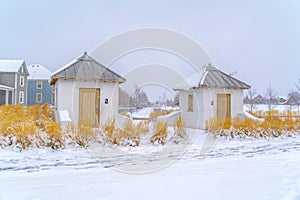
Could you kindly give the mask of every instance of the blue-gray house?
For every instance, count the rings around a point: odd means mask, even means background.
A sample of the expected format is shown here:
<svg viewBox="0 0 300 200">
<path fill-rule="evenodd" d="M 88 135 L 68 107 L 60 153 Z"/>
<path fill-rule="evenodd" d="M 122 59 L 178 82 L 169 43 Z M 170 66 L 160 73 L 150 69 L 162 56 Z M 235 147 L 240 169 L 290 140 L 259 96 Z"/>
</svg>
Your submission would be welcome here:
<svg viewBox="0 0 300 200">
<path fill-rule="evenodd" d="M 53 97 L 53 91 L 52 87 L 49 82 L 51 76 L 51 72 L 49 70 L 42 66 L 38 64 L 33 64 L 28 67 L 29 74 L 28 81 L 27 101 L 27 105 L 34 105 L 36 104 L 41 105 L 46 103 L 53 104 L 53 100 L 52 95 Z"/>
</svg>

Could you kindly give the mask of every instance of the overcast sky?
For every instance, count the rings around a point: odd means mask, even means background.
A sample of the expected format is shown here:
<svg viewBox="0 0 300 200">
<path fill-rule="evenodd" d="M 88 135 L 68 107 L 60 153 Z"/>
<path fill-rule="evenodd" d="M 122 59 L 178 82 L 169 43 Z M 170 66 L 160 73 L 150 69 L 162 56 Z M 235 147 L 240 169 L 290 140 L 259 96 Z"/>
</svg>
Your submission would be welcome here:
<svg viewBox="0 0 300 200">
<path fill-rule="evenodd" d="M 107 1 L 86 1 L 26 0 L 22 1 L 10 0 L 5 1 L 0 0 L 0 59 L 24 59 L 27 65 L 38 63 L 43 65 L 53 71 L 79 56 L 84 51 L 90 52 L 100 43 L 112 36 L 128 30 L 145 27 L 157 27 L 171 29 L 185 34 L 204 47 L 219 68 L 225 72 L 238 71 L 237 77 L 256 88 L 260 93 L 264 94 L 265 89 L 270 83 L 277 90 L 279 95 L 286 95 L 294 86 L 300 74 L 300 0 L 253 0 L 249 1 L 233 0 L 211 0 L 207 1 L 197 0 L 193 1 L 185 0 L 118 1 L 111 0 Z"/>
</svg>

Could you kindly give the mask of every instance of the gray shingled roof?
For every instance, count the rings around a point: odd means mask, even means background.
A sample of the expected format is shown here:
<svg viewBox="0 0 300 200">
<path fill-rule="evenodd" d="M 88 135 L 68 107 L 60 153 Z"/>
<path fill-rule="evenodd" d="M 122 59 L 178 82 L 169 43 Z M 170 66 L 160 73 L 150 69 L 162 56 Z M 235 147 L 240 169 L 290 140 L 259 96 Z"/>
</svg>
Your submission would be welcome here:
<svg viewBox="0 0 300 200">
<path fill-rule="evenodd" d="M 102 65 L 93 58 L 87 55 L 86 51 L 84 54 L 63 67 L 55 72 L 51 75 L 51 84 L 55 84 L 56 80 L 61 79 L 72 79 L 93 80 L 99 80 L 110 81 L 125 82 L 125 79 L 116 73 Z"/>
<path fill-rule="evenodd" d="M 203 74 L 199 83 L 198 87 L 215 87 L 230 88 L 249 89 L 250 87 L 252 87 L 247 84 L 241 81 L 240 81 L 233 77 L 219 70 L 213 66 L 209 65 L 205 66 Z"/>
</svg>

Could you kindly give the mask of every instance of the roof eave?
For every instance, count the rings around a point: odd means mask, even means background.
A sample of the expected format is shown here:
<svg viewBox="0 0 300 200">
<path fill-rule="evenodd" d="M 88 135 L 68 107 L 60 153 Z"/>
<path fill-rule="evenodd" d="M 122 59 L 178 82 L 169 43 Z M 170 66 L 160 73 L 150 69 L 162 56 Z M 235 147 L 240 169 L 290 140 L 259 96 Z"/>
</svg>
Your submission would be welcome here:
<svg viewBox="0 0 300 200">
<path fill-rule="evenodd" d="M 200 85 L 197 87 L 193 87 L 193 89 L 202 88 L 220 88 L 225 89 L 223 88 L 228 89 L 242 89 L 242 90 L 246 89 L 250 89 L 252 87 L 248 85 L 244 87 L 238 86 L 210 86 L 204 85 Z"/>
<path fill-rule="evenodd" d="M 76 78 L 72 78 L 58 77 L 51 77 L 50 84 L 51 85 L 55 85 L 55 83 L 59 80 L 75 80 L 73 81 L 77 80 L 90 81 L 96 81 L 111 82 L 118 82 L 120 84 L 124 83 L 127 80 L 125 79 L 114 80 L 108 79 L 91 79 L 93 78 L 88 79 L 84 78 L 80 79 Z"/>
</svg>

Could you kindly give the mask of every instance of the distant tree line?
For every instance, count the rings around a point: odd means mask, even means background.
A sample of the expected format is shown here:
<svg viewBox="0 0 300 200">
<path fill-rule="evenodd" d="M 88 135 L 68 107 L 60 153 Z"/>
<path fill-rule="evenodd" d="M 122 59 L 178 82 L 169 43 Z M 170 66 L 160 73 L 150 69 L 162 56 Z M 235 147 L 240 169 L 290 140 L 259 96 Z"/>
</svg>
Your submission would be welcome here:
<svg viewBox="0 0 300 200">
<path fill-rule="evenodd" d="M 119 89 L 119 106 L 122 107 L 129 107 L 142 108 L 152 106 L 158 106 L 162 107 L 169 106 L 179 106 L 179 95 L 177 94 L 173 97 L 175 98 L 167 98 L 165 93 L 159 97 L 159 99 L 154 102 L 150 102 L 148 96 L 146 92 L 141 90 L 140 88 L 136 89 L 132 95 L 130 95 L 125 91 L 120 88 Z"/>
<path fill-rule="evenodd" d="M 255 109 L 258 104 L 265 104 L 268 106 L 268 110 L 272 110 L 273 109 L 278 105 L 286 105 L 290 106 L 291 109 L 297 106 L 299 109 L 300 103 L 300 78 L 299 78 L 297 83 L 296 84 L 296 88 L 298 89 L 290 91 L 288 94 L 286 98 L 280 97 L 279 98 L 276 91 L 271 85 L 271 83 L 266 89 L 266 91 L 264 96 L 258 94 L 254 88 L 249 89 L 244 99 L 244 104 L 247 104 L 248 107 L 251 112 Z"/>
</svg>

